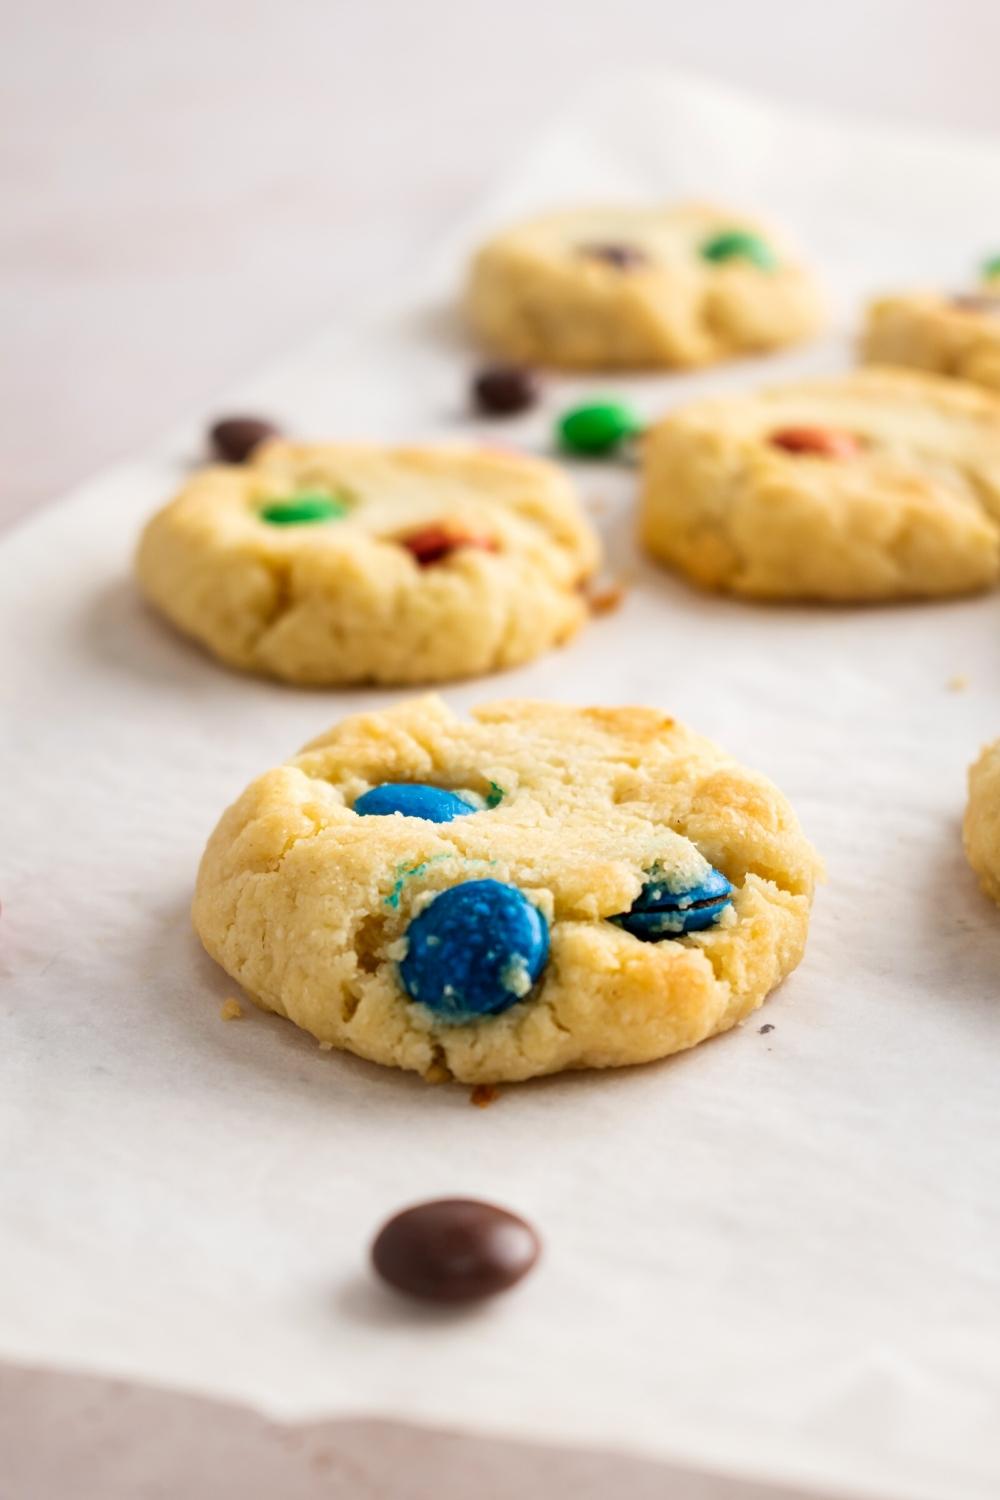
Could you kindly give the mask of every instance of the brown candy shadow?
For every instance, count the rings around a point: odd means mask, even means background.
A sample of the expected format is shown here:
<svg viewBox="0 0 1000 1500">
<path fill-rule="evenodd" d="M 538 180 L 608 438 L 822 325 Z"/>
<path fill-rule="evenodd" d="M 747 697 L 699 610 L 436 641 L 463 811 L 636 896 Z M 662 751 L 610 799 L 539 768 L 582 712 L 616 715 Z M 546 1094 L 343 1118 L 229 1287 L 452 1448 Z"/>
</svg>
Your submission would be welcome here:
<svg viewBox="0 0 1000 1500">
<path fill-rule="evenodd" d="M 517 1296 L 517 1289 L 475 1302 L 451 1305 L 421 1301 L 394 1290 L 377 1279 L 373 1270 L 366 1275 L 359 1274 L 341 1285 L 334 1294 L 333 1303 L 336 1314 L 359 1326 L 371 1329 L 389 1329 L 404 1326 L 452 1325 L 488 1316 L 492 1306 L 504 1302 L 509 1295 Z"/>
</svg>

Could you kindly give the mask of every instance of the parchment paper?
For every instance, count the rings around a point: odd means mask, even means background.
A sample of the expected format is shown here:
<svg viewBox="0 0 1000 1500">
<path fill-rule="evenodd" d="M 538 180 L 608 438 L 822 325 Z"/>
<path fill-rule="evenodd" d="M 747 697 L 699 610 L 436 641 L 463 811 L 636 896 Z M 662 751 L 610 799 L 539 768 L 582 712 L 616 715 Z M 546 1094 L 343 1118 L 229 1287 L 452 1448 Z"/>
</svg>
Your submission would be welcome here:
<svg viewBox="0 0 1000 1500">
<path fill-rule="evenodd" d="M 508 694 L 661 705 L 774 777 L 829 863 L 804 965 L 760 1015 L 732 1034 L 661 1066 L 512 1087 L 484 1111 L 459 1087 L 438 1088 L 319 1049 L 288 1024 L 256 1014 L 225 1024 L 218 1010 L 234 986 L 201 954 L 187 919 L 194 867 L 216 816 L 249 779 L 342 715 L 399 695 L 296 691 L 227 674 L 143 610 L 128 579 L 136 530 L 196 457 L 202 415 L 146 458 L 102 477 L 7 538 L 0 549 L 3 673 L 0 1104 L 5 1174 L 0 1222 L 0 1357 L 126 1376 L 251 1402 L 288 1419 L 365 1414 L 539 1440 L 598 1444 L 732 1472 L 882 1495 L 962 1500 L 1000 1490 L 1000 1152 L 997 1127 L 1000 913 L 979 894 L 958 842 L 966 764 L 1000 728 L 1000 599 L 875 609 L 764 608 L 699 595 L 635 556 L 628 519 L 634 474 L 602 465 L 578 468 L 580 484 L 631 587 L 622 608 L 528 669 L 448 690 L 456 707 Z M 997 247 L 1000 146 L 906 139 L 790 113 L 680 79 L 651 75 L 621 80 L 584 103 L 444 250 L 429 274 L 346 336 L 336 328 L 267 377 L 219 403 L 266 409 L 302 433 L 390 438 L 479 437 L 546 449 L 552 414 L 582 391 L 622 390 L 648 415 L 690 395 L 844 364 L 858 296 L 908 281 L 963 285 L 980 255 Z M 840 310 L 838 335 L 808 351 L 686 378 L 550 382 L 546 409 L 498 427 L 463 416 L 464 379 L 474 360 L 448 308 L 463 255 L 481 233 L 513 212 L 563 201 L 694 192 L 784 219 L 826 271 Z M 517 1292 L 472 1315 L 440 1317 L 401 1306 L 368 1280 L 365 1245 L 380 1219 L 407 1201 L 442 1193 L 490 1196 L 528 1213 L 546 1238 L 544 1264 Z"/>
</svg>

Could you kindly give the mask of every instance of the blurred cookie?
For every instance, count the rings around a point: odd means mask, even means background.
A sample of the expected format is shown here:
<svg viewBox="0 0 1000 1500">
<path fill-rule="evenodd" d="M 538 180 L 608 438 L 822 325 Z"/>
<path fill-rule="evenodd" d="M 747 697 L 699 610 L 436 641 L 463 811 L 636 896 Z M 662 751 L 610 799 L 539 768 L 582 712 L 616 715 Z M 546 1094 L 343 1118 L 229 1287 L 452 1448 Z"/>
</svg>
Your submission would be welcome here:
<svg viewBox="0 0 1000 1500">
<path fill-rule="evenodd" d="M 464 721 L 433 696 L 345 720 L 290 761 L 258 778 L 221 818 L 201 862 L 194 905 L 194 923 L 207 950 L 259 1005 L 289 1018 L 327 1045 L 438 1080 L 499 1083 L 572 1068 L 621 1066 L 663 1057 L 731 1027 L 756 1008 L 802 957 L 818 861 L 786 800 L 772 784 L 661 713 L 645 708 L 582 708 L 520 700 L 487 704 Z"/>
<path fill-rule="evenodd" d="M 968 772 L 968 800 L 963 825 L 963 841 L 968 861 L 978 877 L 984 892 L 1000 904 L 1000 739 L 985 747 Z"/>
<path fill-rule="evenodd" d="M 969 380 L 987 388 L 1000 391 L 1000 292 L 983 291 L 949 296 L 932 292 L 912 292 L 881 298 L 869 305 L 860 349 L 865 362 L 914 368 Z"/>
<path fill-rule="evenodd" d="M 575 369 L 691 368 L 748 352 L 774 349 L 815 335 L 824 320 L 823 300 L 814 279 L 770 230 L 722 209 L 696 203 L 665 207 L 610 207 L 556 212 L 507 230 L 485 245 L 473 259 L 467 292 L 467 313 L 476 332 L 494 350 L 516 360 Z"/>
<path fill-rule="evenodd" d="M 598 544 L 562 471 L 546 462 L 491 450 L 274 443 L 258 448 L 248 464 L 203 470 L 146 526 L 136 566 L 142 591 L 172 621 L 229 665 L 300 683 L 401 683 L 448 680 L 523 663 L 574 634 L 587 614 L 580 585 L 597 565 Z"/>
<path fill-rule="evenodd" d="M 643 446 L 643 481 L 640 512 L 641 538 L 650 552 L 703 586 L 761 598 L 792 598 L 853 602 L 955 594 L 990 587 L 1000 575 L 1000 399 L 968 385 L 934 376 L 875 368 L 753 394 L 708 400 L 677 410 L 647 433 Z"/>
</svg>

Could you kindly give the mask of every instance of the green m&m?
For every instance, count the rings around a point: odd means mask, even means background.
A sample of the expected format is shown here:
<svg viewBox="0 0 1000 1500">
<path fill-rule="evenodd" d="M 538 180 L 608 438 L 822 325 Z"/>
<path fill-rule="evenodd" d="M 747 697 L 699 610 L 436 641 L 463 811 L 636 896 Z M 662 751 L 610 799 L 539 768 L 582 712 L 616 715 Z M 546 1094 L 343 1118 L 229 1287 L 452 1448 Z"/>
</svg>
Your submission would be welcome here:
<svg viewBox="0 0 1000 1500">
<path fill-rule="evenodd" d="M 993 254 L 984 261 L 981 266 L 981 276 L 984 281 L 992 281 L 1000 279 L 1000 254 Z"/>
<path fill-rule="evenodd" d="M 267 523 L 280 526 L 316 523 L 339 518 L 347 514 L 348 506 L 344 501 L 330 494 L 310 491 L 298 493 L 266 502 L 259 509 L 259 517 Z"/>
<path fill-rule="evenodd" d="M 608 401 L 587 404 L 571 409 L 560 418 L 557 427 L 557 435 L 562 446 L 572 452 L 583 455 L 596 456 L 612 452 L 642 431 L 642 424 L 638 416 L 627 406 L 617 402 Z"/>
<path fill-rule="evenodd" d="M 738 260 L 747 261 L 761 269 L 770 270 L 775 268 L 777 259 L 771 247 L 760 237 L 748 231 L 733 229 L 718 233 L 703 242 L 699 248 L 703 259 L 716 263 Z"/>
</svg>

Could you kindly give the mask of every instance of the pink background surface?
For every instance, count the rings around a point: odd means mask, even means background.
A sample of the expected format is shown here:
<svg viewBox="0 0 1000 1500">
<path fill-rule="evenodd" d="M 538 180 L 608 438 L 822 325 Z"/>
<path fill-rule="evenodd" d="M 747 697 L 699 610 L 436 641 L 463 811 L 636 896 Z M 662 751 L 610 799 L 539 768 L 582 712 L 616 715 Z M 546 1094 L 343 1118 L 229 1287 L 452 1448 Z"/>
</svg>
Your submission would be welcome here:
<svg viewBox="0 0 1000 1500">
<path fill-rule="evenodd" d="M 1000 131 L 995 59 L 1000 55 L 1000 10 L 988 0 L 956 0 L 938 7 L 906 0 L 842 0 L 835 9 L 785 0 L 738 5 L 728 0 L 578 0 L 570 7 L 527 0 L 286 0 L 172 0 L 169 5 L 137 6 L 129 0 L 6 1 L 0 20 L 0 186 L 4 250 L 0 302 L 4 355 L 0 377 L 0 524 L 53 496 L 187 416 L 214 410 L 219 391 L 423 259 L 435 239 L 532 140 L 555 112 L 613 68 L 656 63 L 686 66 L 766 93 L 875 118 Z"/>
</svg>

